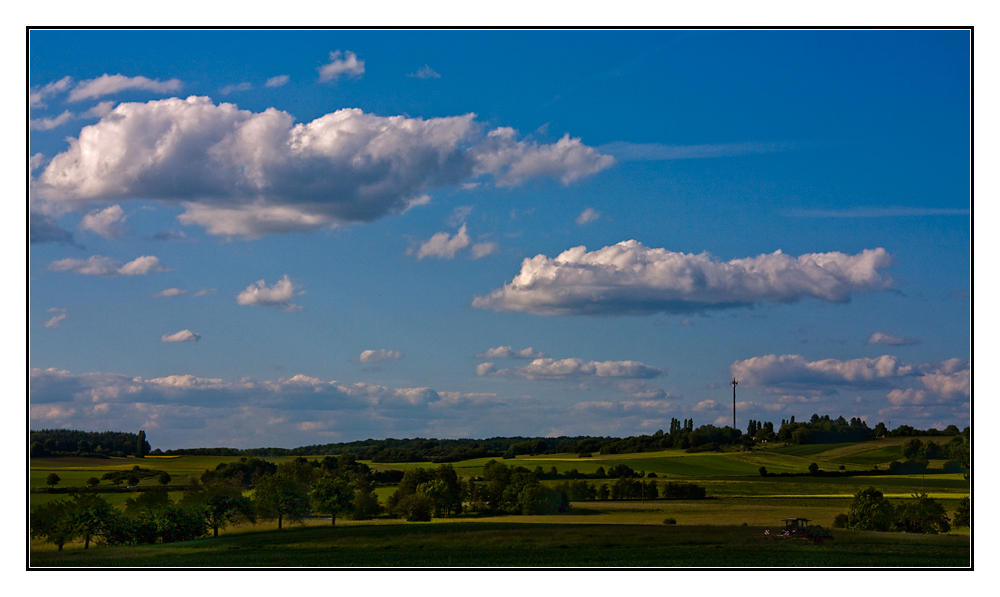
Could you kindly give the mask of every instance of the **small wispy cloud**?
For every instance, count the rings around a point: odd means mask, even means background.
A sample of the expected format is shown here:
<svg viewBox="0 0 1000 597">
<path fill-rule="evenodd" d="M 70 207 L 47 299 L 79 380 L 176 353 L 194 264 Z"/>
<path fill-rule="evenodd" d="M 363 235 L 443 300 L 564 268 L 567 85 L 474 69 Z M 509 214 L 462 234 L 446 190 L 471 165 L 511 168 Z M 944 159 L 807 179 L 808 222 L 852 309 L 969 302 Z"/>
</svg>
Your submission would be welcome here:
<svg viewBox="0 0 1000 597">
<path fill-rule="evenodd" d="M 288 83 L 291 78 L 287 75 L 279 75 L 268 79 L 265 84 L 266 87 L 273 88 L 282 86 Z"/>
<path fill-rule="evenodd" d="M 578 225 L 584 225 L 591 222 L 595 221 L 600 218 L 601 215 L 599 211 L 593 209 L 593 208 L 587 207 L 575 220 Z"/>
<path fill-rule="evenodd" d="M 797 146 L 793 143 L 774 143 L 752 142 L 692 145 L 639 144 L 619 141 L 606 144 L 597 148 L 601 153 L 613 155 L 616 160 L 623 162 L 632 161 L 654 161 L 707 158 L 730 157 L 751 154 L 762 154 L 789 151 Z"/>
<path fill-rule="evenodd" d="M 162 291 L 157 292 L 151 295 L 154 298 L 159 298 L 180 296 L 186 294 L 186 290 L 181 289 L 177 288 L 169 288 Z"/>
<path fill-rule="evenodd" d="M 60 322 L 68 316 L 65 308 L 50 308 L 46 312 L 55 314 L 54 316 L 44 323 L 44 327 L 52 329 L 59 327 Z"/>
<path fill-rule="evenodd" d="M 889 207 L 883 208 L 860 207 L 840 210 L 785 210 L 782 215 L 793 217 L 816 218 L 867 218 L 890 217 L 919 217 L 949 215 L 961 215 L 966 216 L 970 215 L 970 210 L 966 209 L 907 208 L 903 207 Z"/>
<path fill-rule="evenodd" d="M 189 330 L 186 329 L 174 334 L 164 335 L 161 338 L 161 342 L 167 343 L 188 342 L 198 341 L 200 339 L 200 335 Z"/>
<path fill-rule="evenodd" d="M 441 78 L 440 74 L 436 72 L 427 65 L 425 64 L 424 66 L 415 72 L 407 75 L 408 77 L 424 79 L 436 79 Z"/>
<path fill-rule="evenodd" d="M 401 358 L 404 356 L 402 352 L 395 350 L 380 349 L 376 350 L 365 350 L 357 358 L 358 361 L 364 363 L 375 363 L 390 360 L 396 360 Z"/>
<path fill-rule="evenodd" d="M 871 335 L 865 343 L 867 345 L 890 345 L 894 346 L 919 344 L 920 340 L 916 338 L 906 338 L 878 331 L 871 334 Z"/>
<path fill-rule="evenodd" d="M 221 88 L 220 91 L 221 94 L 226 95 L 234 92 L 238 92 L 247 91 L 252 89 L 252 84 L 248 82 L 241 82 L 243 83 L 227 85 Z"/>
</svg>

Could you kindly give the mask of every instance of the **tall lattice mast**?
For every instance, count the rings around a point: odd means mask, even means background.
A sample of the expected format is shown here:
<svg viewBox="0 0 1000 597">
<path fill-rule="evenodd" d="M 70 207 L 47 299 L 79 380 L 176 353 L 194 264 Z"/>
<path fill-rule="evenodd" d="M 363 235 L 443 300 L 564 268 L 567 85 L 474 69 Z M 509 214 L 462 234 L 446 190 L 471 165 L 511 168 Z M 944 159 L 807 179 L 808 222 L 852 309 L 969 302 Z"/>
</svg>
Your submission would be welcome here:
<svg viewBox="0 0 1000 597">
<path fill-rule="evenodd" d="M 736 387 L 738 383 L 735 377 L 734 377 L 731 383 L 733 387 L 733 428 L 738 430 L 736 419 Z"/>
</svg>

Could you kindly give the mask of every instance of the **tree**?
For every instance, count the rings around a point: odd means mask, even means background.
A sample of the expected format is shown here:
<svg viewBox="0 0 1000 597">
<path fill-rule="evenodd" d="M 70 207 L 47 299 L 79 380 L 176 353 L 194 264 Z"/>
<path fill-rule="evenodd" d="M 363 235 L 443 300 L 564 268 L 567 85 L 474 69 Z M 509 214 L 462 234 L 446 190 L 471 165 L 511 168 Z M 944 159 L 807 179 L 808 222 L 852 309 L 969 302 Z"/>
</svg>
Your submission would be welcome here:
<svg viewBox="0 0 1000 597">
<path fill-rule="evenodd" d="M 61 552 L 65 543 L 71 542 L 76 535 L 76 530 L 69 515 L 68 503 L 64 501 L 53 501 L 37 507 L 31 511 L 29 520 L 30 528 L 30 534 L 32 538 L 42 538 L 47 542 L 55 544 Z"/>
<path fill-rule="evenodd" d="M 46 478 L 46 483 L 51 487 L 53 487 L 61 481 L 60 477 L 55 473 L 50 473 Z"/>
<path fill-rule="evenodd" d="M 100 481 L 97 477 L 91 477 L 87 479 L 86 484 L 91 487 L 95 487 L 95 486 L 99 485 Z"/>
<path fill-rule="evenodd" d="M 148 449 L 148 445 L 145 438 L 145 432 L 141 429 L 138 434 L 137 440 L 136 451 L 135 455 L 139 458 L 144 458 L 145 454 L 146 454 Z"/>
<path fill-rule="evenodd" d="M 240 486 L 236 485 L 215 484 L 202 490 L 196 489 L 186 491 L 178 506 L 191 510 L 200 510 L 206 524 L 213 532 L 213 537 L 218 537 L 219 528 L 224 528 L 231 523 L 242 521 L 256 522 L 256 518 L 252 503 L 249 499 L 243 496 Z"/>
<path fill-rule="evenodd" d="M 912 495 L 913 499 L 905 502 L 897 508 L 897 525 L 900 530 L 911 533 L 925 533 L 936 534 L 940 532 L 948 532 L 950 528 L 949 520 L 943 507 L 939 502 L 922 493 Z"/>
<path fill-rule="evenodd" d="M 766 467 L 762 466 L 759 469 L 758 468 L 759 472 L 762 477 L 766 477 L 768 473 Z"/>
<path fill-rule="evenodd" d="M 430 521 L 434 505 L 432 501 L 426 494 L 418 493 L 413 493 L 402 498 L 397 505 L 396 511 L 403 515 L 407 521 Z"/>
<path fill-rule="evenodd" d="M 819 472 L 819 467 L 817 463 L 813 462 L 808 466 L 808 470 L 811 475 L 815 475 Z"/>
<path fill-rule="evenodd" d="M 970 497 L 967 496 L 960 499 L 953 522 L 956 527 L 971 527 L 971 502 Z"/>
<path fill-rule="evenodd" d="M 165 471 L 161 471 L 158 477 L 159 484 L 165 486 L 169 484 L 172 479 L 171 475 Z"/>
<path fill-rule="evenodd" d="M 295 469 L 287 467 L 283 468 L 285 464 L 294 464 L 290 463 L 283 463 L 275 474 L 264 477 L 254 486 L 252 502 L 258 514 L 266 518 L 278 518 L 278 530 L 282 529 L 283 521 L 286 517 L 292 521 L 299 521 L 310 512 L 308 485 L 303 485 L 297 477 Z"/>
<path fill-rule="evenodd" d="M 310 495 L 314 509 L 321 513 L 327 513 L 331 515 L 332 525 L 335 525 L 337 514 L 351 510 L 354 499 L 354 488 L 343 479 L 328 475 L 324 475 L 314 482 Z"/>
<path fill-rule="evenodd" d="M 138 492 L 132 497 L 126 499 L 124 503 L 125 507 L 125 513 L 130 516 L 135 516 L 144 511 L 152 511 L 172 505 L 165 487 L 151 490 Z"/>
<path fill-rule="evenodd" d="M 84 548 L 88 549 L 91 538 L 95 535 L 104 535 L 107 529 L 112 526 L 120 515 L 106 500 L 93 493 L 81 493 L 74 495 L 68 507 L 69 516 L 77 536 L 82 536 L 85 541 Z"/>
<path fill-rule="evenodd" d="M 847 529 L 859 530 L 889 531 L 893 527 L 895 519 L 895 509 L 882 493 L 873 487 L 868 487 L 859 491 L 855 494 L 848 511 Z"/>
</svg>

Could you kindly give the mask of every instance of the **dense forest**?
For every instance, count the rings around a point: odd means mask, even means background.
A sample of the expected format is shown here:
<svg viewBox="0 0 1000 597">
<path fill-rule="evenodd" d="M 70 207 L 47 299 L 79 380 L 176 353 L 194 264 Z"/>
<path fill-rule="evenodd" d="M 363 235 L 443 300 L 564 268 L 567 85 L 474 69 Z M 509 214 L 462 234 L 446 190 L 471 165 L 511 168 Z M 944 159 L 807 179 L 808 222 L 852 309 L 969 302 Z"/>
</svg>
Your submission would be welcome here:
<svg viewBox="0 0 1000 597">
<path fill-rule="evenodd" d="M 94 432 L 60 429 L 29 431 L 29 457 L 62 456 L 69 455 L 95 457 L 124 457 L 129 456 L 142 457 L 150 453 L 150 444 L 146 440 L 144 431 L 136 433 L 106 431 L 102 432 Z"/>
</svg>

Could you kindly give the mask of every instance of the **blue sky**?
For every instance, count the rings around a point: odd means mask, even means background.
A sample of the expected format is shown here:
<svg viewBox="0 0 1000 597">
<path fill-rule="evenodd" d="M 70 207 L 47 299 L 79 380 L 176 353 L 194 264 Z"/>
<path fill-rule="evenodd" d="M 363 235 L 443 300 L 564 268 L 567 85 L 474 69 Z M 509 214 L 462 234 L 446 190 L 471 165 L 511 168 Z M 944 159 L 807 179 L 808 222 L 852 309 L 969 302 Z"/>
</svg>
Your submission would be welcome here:
<svg viewBox="0 0 1000 597">
<path fill-rule="evenodd" d="M 965 31 L 288 31 L 32 31 L 29 52 L 29 365 L 32 428 L 145 429 L 154 447 L 291 446 L 384 437 L 462 437 L 641 434 L 668 427 L 671 417 L 721 425 L 732 423 L 731 378 L 738 377 L 738 424 L 824 414 L 918 426 L 968 425 L 970 405 L 970 44 Z"/>
</svg>

